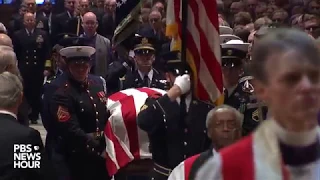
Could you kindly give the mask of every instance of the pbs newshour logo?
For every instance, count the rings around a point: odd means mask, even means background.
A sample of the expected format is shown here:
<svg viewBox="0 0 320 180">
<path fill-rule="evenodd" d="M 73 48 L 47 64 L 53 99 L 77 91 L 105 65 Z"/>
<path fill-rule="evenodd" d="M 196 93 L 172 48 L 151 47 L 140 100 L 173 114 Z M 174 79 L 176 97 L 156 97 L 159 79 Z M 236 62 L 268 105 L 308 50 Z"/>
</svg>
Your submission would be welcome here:
<svg viewBox="0 0 320 180">
<path fill-rule="evenodd" d="M 41 153 L 39 152 L 40 148 L 39 146 L 35 146 L 30 144 L 14 144 L 14 168 L 27 169 L 31 168 L 35 169 L 40 168 Z"/>
</svg>

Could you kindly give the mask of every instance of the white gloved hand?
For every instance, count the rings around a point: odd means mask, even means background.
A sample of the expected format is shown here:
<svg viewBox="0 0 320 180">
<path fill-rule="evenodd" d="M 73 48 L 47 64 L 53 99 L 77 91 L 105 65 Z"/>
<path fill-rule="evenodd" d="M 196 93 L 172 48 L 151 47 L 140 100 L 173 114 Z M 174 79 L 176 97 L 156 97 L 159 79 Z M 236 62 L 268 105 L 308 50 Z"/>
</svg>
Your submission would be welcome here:
<svg viewBox="0 0 320 180">
<path fill-rule="evenodd" d="M 184 75 L 176 77 L 174 84 L 175 85 L 177 85 L 180 89 L 182 94 L 183 94 L 187 93 L 190 89 L 191 88 L 190 77 L 188 74 L 184 74 Z"/>
</svg>

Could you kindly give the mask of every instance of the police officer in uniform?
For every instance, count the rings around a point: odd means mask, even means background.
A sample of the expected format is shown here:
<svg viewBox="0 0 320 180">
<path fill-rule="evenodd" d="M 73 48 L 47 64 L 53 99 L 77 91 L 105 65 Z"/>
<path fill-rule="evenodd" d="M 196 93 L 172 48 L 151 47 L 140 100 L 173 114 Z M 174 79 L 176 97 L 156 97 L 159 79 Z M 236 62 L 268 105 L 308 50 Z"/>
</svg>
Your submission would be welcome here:
<svg viewBox="0 0 320 180">
<path fill-rule="evenodd" d="M 105 142 L 103 132 L 108 115 L 106 107 L 105 82 L 103 78 L 89 74 L 90 68 L 90 58 L 95 52 L 94 48 L 87 46 L 83 46 L 83 38 L 71 38 L 72 46 L 61 49 L 60 54 L 65 58 L 67 70 L 62 76 L 58 77 L 55 81 L 59 81 L 61 77 L 67 79 L 62 83 L 57 82 L 60 86 L 54 93 L 50 100 L 49 111 L 54 120 L 53 128 L 50 132 L 56 132 L 55 138 L 57 141 L 56 152 L 62 156 L 70 173 L 68 179 L 77 180 L 100 179 L 109 179 L 105 164 L 104 154 L 105 146 Z"/>
<path fill-rule="evenodd" d="M 240 42 L 240 40 L 232 40 L 222 45 L 222 67 L 224 86 L 224 103 L 233 107 L 239 110 L 244 115 L 243 130 L 243 135 L 247 135 L 257 127 L 261 120 L 266 119 L 266 107 L 262 111 L 263 104 L 257 100 L 253 93 L 254 91 L 253 85 L 250 82 L 252 76 L 247 75 L 243 77 L 243 60 L 246 56 L 247 50 L 249 44 L 247 43 Z"/>
<path fill-rule="evenodd" d="M 154 164 L 153 172 L 151 174 L 151 179 L 158 180 L 166 180 L 174 167 L 187 158 L 208 149 L 210 145 L 210 141 L 207 135 L 206 126 L 206 118 L 207 114 L 213 107 L 213 106 L 204 102 L 200 101 L 192 94 L 190 77 L 191 73 L 190 68 L 181 61 L 179 53 L 180 52 L 175 51 L 164 54 L 164 57 L 167 61 L 166 66 L 166 70 L 172 86 L 166 95 L 158 98 L 148 98 L 144 106 L 143 105 L 137 119 L 138 125 L 141 129 L 147 132 L 150 140 L 150 151 L 152 152 Z"/>
<path fill-rule="evenodd" d="M 131 88 L 149 87 L 163 89 L 167 89 L 167 82 L 165 79 L 164 75 L 159 72 L 154 68 L 153 69 L 153 64 L 155 60 L 155 52 L 156 50 L 154 46 L 155 42 L 151 35 L 147 34 L 137 34 L 134 39 L 134 50 L 133 48 L 134 56 L 134 60 L 137 66 L 136 70 L 131 71 L 124 68 L 125 64 L 120 64 L 118 67 L 119 71 L 126 72 L 124 76 L 120 78 L 119 89 L 120 90 Z M 114 76 L 114 78 L 119 78 L 119 77 Z"/>
<path fill-rule="evenodd" d="M 24 16 L 24 24 L 25 28 L 18 31 L 14 33 L 13 40 L 14 50 L 17 56 L 18 62 L 18 66 L 22 77 L 24 81 L 24 93 L 26 97 L 28 103 L 31 107 L 32 111 L 29 117 L 32 123 L 37 123 L 41 106 L 41 91 L 43 83 L 44 78 L 44 74 L 46 61 L 50 61 L 49 58 L 51 49 L 49 40 L 48 36 L 46 32 L 35 27 L 35 16 L 31 13 L 26 13 Z"/>
</svg>

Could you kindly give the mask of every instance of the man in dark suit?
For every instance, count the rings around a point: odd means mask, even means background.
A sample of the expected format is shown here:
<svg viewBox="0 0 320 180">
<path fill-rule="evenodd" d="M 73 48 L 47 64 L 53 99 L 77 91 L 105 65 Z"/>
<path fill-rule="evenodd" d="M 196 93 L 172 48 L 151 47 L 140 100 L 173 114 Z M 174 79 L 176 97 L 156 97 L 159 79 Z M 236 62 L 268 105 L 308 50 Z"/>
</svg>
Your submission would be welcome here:
<svg viewBox="0 0 320 180">
<path fill-rule="evenodd" d="M 66 0 L 64 1 L 65 7 L 65 11 L 62 13 L 58 14 L 53 18 L 52 23 L 52 36 L 55 37 L 60 34 L 65 33 L 69 33 L 79 35 L 83 33 L 83 30 L 81 25 L 82 23 L 82 19 L 80 15 L 80 12 L 77 5 L 77 1 L 75 0 Z M 54 44 L 59 43 L 54 41 L 52 43 Z"/>
<path fill-rule="evenodd" d="M 17 56 L 18 62 L 18 66 L 24 81 L 24 93 L 26 97 L 27 101 L 30 105 L 32 109 L 32 111 L 29 117 L 32 123 L 36 123 L 39 115 L 41 104 L 41 91 L 43 83 L 45 67 L 46 61 L 49 61 L 50 51 L 51 50 L 48 36 L 46 32 L 39 29 L 35 28 L 35 19 L 32 13 L 26 13 L 24 16 L 24 22 L 25 28 L 15 32 L 13 38 L 14 50 Z"/>
<path fill-rule="evenodd" d="M 0 124 L 1 128 L 0 133 L 0 144 L 1 148 L 0 159 L 0 179 L 5 180 L 21 179 L 30 180 L 40 180 L 47 179 L 49 180 L 54 179 L 53 174 L 50 167 L 49 162 L 46 156 L 40 134 L 39 132 L 31 128 L 21 125 L 17 120 L 17 116 L 18 108 L 22 100 L 22 88 L 23 90 L 22 84 L 19 78 L 15 75 L 8 72 L 4 72 L 0 74 L 0 84 L 2 85 L 0 88 Z M 40 161 L 40 168 L 28 168 L 22 169 L 17 166 L 18 161 L 14 157 L 14 153 L 20 153 L 18 149 L 14 149 L 14 147 L 19 145 L 29 145 L 33 148 L 30 153 L 40 153 L 41 160 Z"/>
</svg>

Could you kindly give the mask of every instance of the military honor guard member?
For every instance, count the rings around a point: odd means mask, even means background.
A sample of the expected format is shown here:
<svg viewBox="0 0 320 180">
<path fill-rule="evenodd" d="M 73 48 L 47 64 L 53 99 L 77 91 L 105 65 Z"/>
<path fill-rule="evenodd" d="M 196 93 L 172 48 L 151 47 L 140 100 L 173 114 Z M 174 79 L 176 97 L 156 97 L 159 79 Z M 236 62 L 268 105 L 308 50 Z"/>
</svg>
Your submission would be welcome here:
<svg viewBox="0 0 320 180">
<path fill-rule="evenodd" d="M 133 51 L 134 55 L 134 60 L 136 64 L 136 70 L 131 71 L 125 68 L 123 64 L 117 64 L 116 68 L 120 71 L 126 72 L 123 77 L 113 77 L 116 78 L 120 78 L 120 82 L 118 85 L 118 90 L 113 90 L 116 91 L 131 88 L 150 87 L 162 89 L 168 89 L 165 76 L 156 70 L 153 66 L 155 59 L 155 52 L 156 50 L 154 45 L 155 41 L 152 36 L 147 33 L 145 34 L 136 34 L 133 40 L 134 42 L 134 47 Z M 112 72 L 115 74 L 118 74 L 117 70 Z M 110 65 L 114 67 L 116 64 Z"/>
<path fill-rule="evenodd" d="M 230 145 L 239 140 L 242 136 L 241 129 L 242 131 L 243 115 L 239 111 L 232 107 L 227 105 L 220 105 L 209 111 L 207 115 L 206 121 L 206 125 L 208 133 L 208 137 L 212 140 L 211 148 L 200 154 L 195 155 L 189 158 L 182 162 L 176 167 L 174 169 L 167 180 L 194 180 L 196 173 L 201 166 L 211 157 L 215 155 L 219 150 Z"/>
<path fill-rule="evenodd" d="M 54 130 L 54 124 L 53 116 L 50 112 L 50 104 L 52 96 L 56 90 L 66 83 L 67 79 L 68 79 L 66 74 L 63 73 L 67 71 L 66 68 L 65 59 L 60 54 L 60 50 L 65 47 L 72 45 L 73 41 L 79 45 L 84 45 L 85 41 L 84 39 L 80 39 L 80 41 L 74 41 L 77 36 L 70 34 L 63 34 L 56 38 L 60 39 L 59 43 L 54 46 L 55 51 L 57 51 L 56 57 L 52 59 L 52 64 L 57 64 L 52 66 L 56 69 L 52 69 L 53 76 L 49 77 L 43 86 L 42 106 L 41 113 L 41 119 L 44 126 L 47 132 L 46 141 L 46 148 L 50 158 L 51 157 L 51 153 L 54 149 L 56 142 L 55 138 L 57 133 Z"/>
<path fill-rule="evenodd" d="M 244 43 L 240 40 L 231 40 L 226 43 L 221 45 L 222 49 L 222 67 L 224 86 L 224 103 L 233 107 L 239 110 L 244 115 L 243 130 L 243 135 L 247 135 L 256 128 L 261 121 L 266 118 L 266 108 L 262 109 L 262 103 L 258 102 L 254 94 L 254 89 L 252 84 L 247 81 L 249 77 L 241 79 L 243 72 L 243 60 L 246 56 L 247 50 L 249 43 Z"/>
<path fill-rule="evenodd" d="M 151 173 L 151 177 L 155 180 L 166 180 L 170 174 L 173 168 L 177 166 L 181 162 L 189 157 L 202 152 L 208 149 L 210 145 L 210 141 L 207 135 L 206 124 L 206 118 L 207 114 L 214 106 L 198 100 L 193 94 L 191 88 L 192 84 L 190 79 L 191 71 L 189 67 L 182 62 L 178 51 L 173 51 L 164 55 L 163 58 L 167 60 L 166 68 L 167 74 L 167 78 L 170 82 L 172 86 L 165 96 L 157 98 L 148 98 L 145 104 L 138 115 L 137 120 L 138 126 L 143 130 L 147 132 L 150 140 L 150 150 L 152 153 L 154 164 L 153 172 Z"/>
<path fill-rule="evenodd" d="M 320 53 L 313 39 L 304 32 L 292 29 L 283 29 L 279 28 L 269 33 L 256 44 L 253 52 L 251 68 L 255 83 L 255 89 L 257 96 L 266 102 L 273 117 L 265 121 L 250 135 L 230 146 L 221 150 L 219 153 L 205 163 L 199 170 L 196 176 L 196 180 L 270 180 L 318 180 L 320 176 L 320 140 L 319 142 L 320 129 L 318 123 L 318 116 L 320 104 Z"/>
<path fill-rule="evenodd" d="M 34 15 L 31 13 L 26 13 L 24 16 L 24 28 L 20 30 L 15 32 L 13 36 L 13 40 L 14 50 L 17 56 L 18 62 L 18 66 L 22 76 L 24 84 L 24 94 L 28 103 L 31 107 L 31 114 L 28 116 L 32 123 L 37 123 L 41 107 L 41 92 L 44 79 L 44 74 L 46 61 L 50 62 L 49 58 L 51 49 L 48 34 L 44 31 L 36 28 L 35 19 Z"/>
<path fill-rule="evenodd" d="M 83 38 L 74 38 L 70 41 L 72 46 L 61 49 L 60 54 L 65 58 L 67 70 L 63 75 L 67 78 L 65 83 L 59 83 L 60 87 L 53 93 L 50 103 L 50 114 L 54 119 L 53 130 L 56 134 L 57 144 L 56 150 L 64 159 L 69 172 L 69 177 L 63 177 L 76 180 L 101 179 L 109 179 L 106 167 L 105 159 L 103 158 L 106 146 L 103 132 L 108 115 L 106 107 L 106 90 L 103 78 L 89 74 L 91 57 L 95 52 L 94 48 L 87 46 L 82 46 Z M 63 77 L 58 77 L 57 81 Z"/>
</svg>

